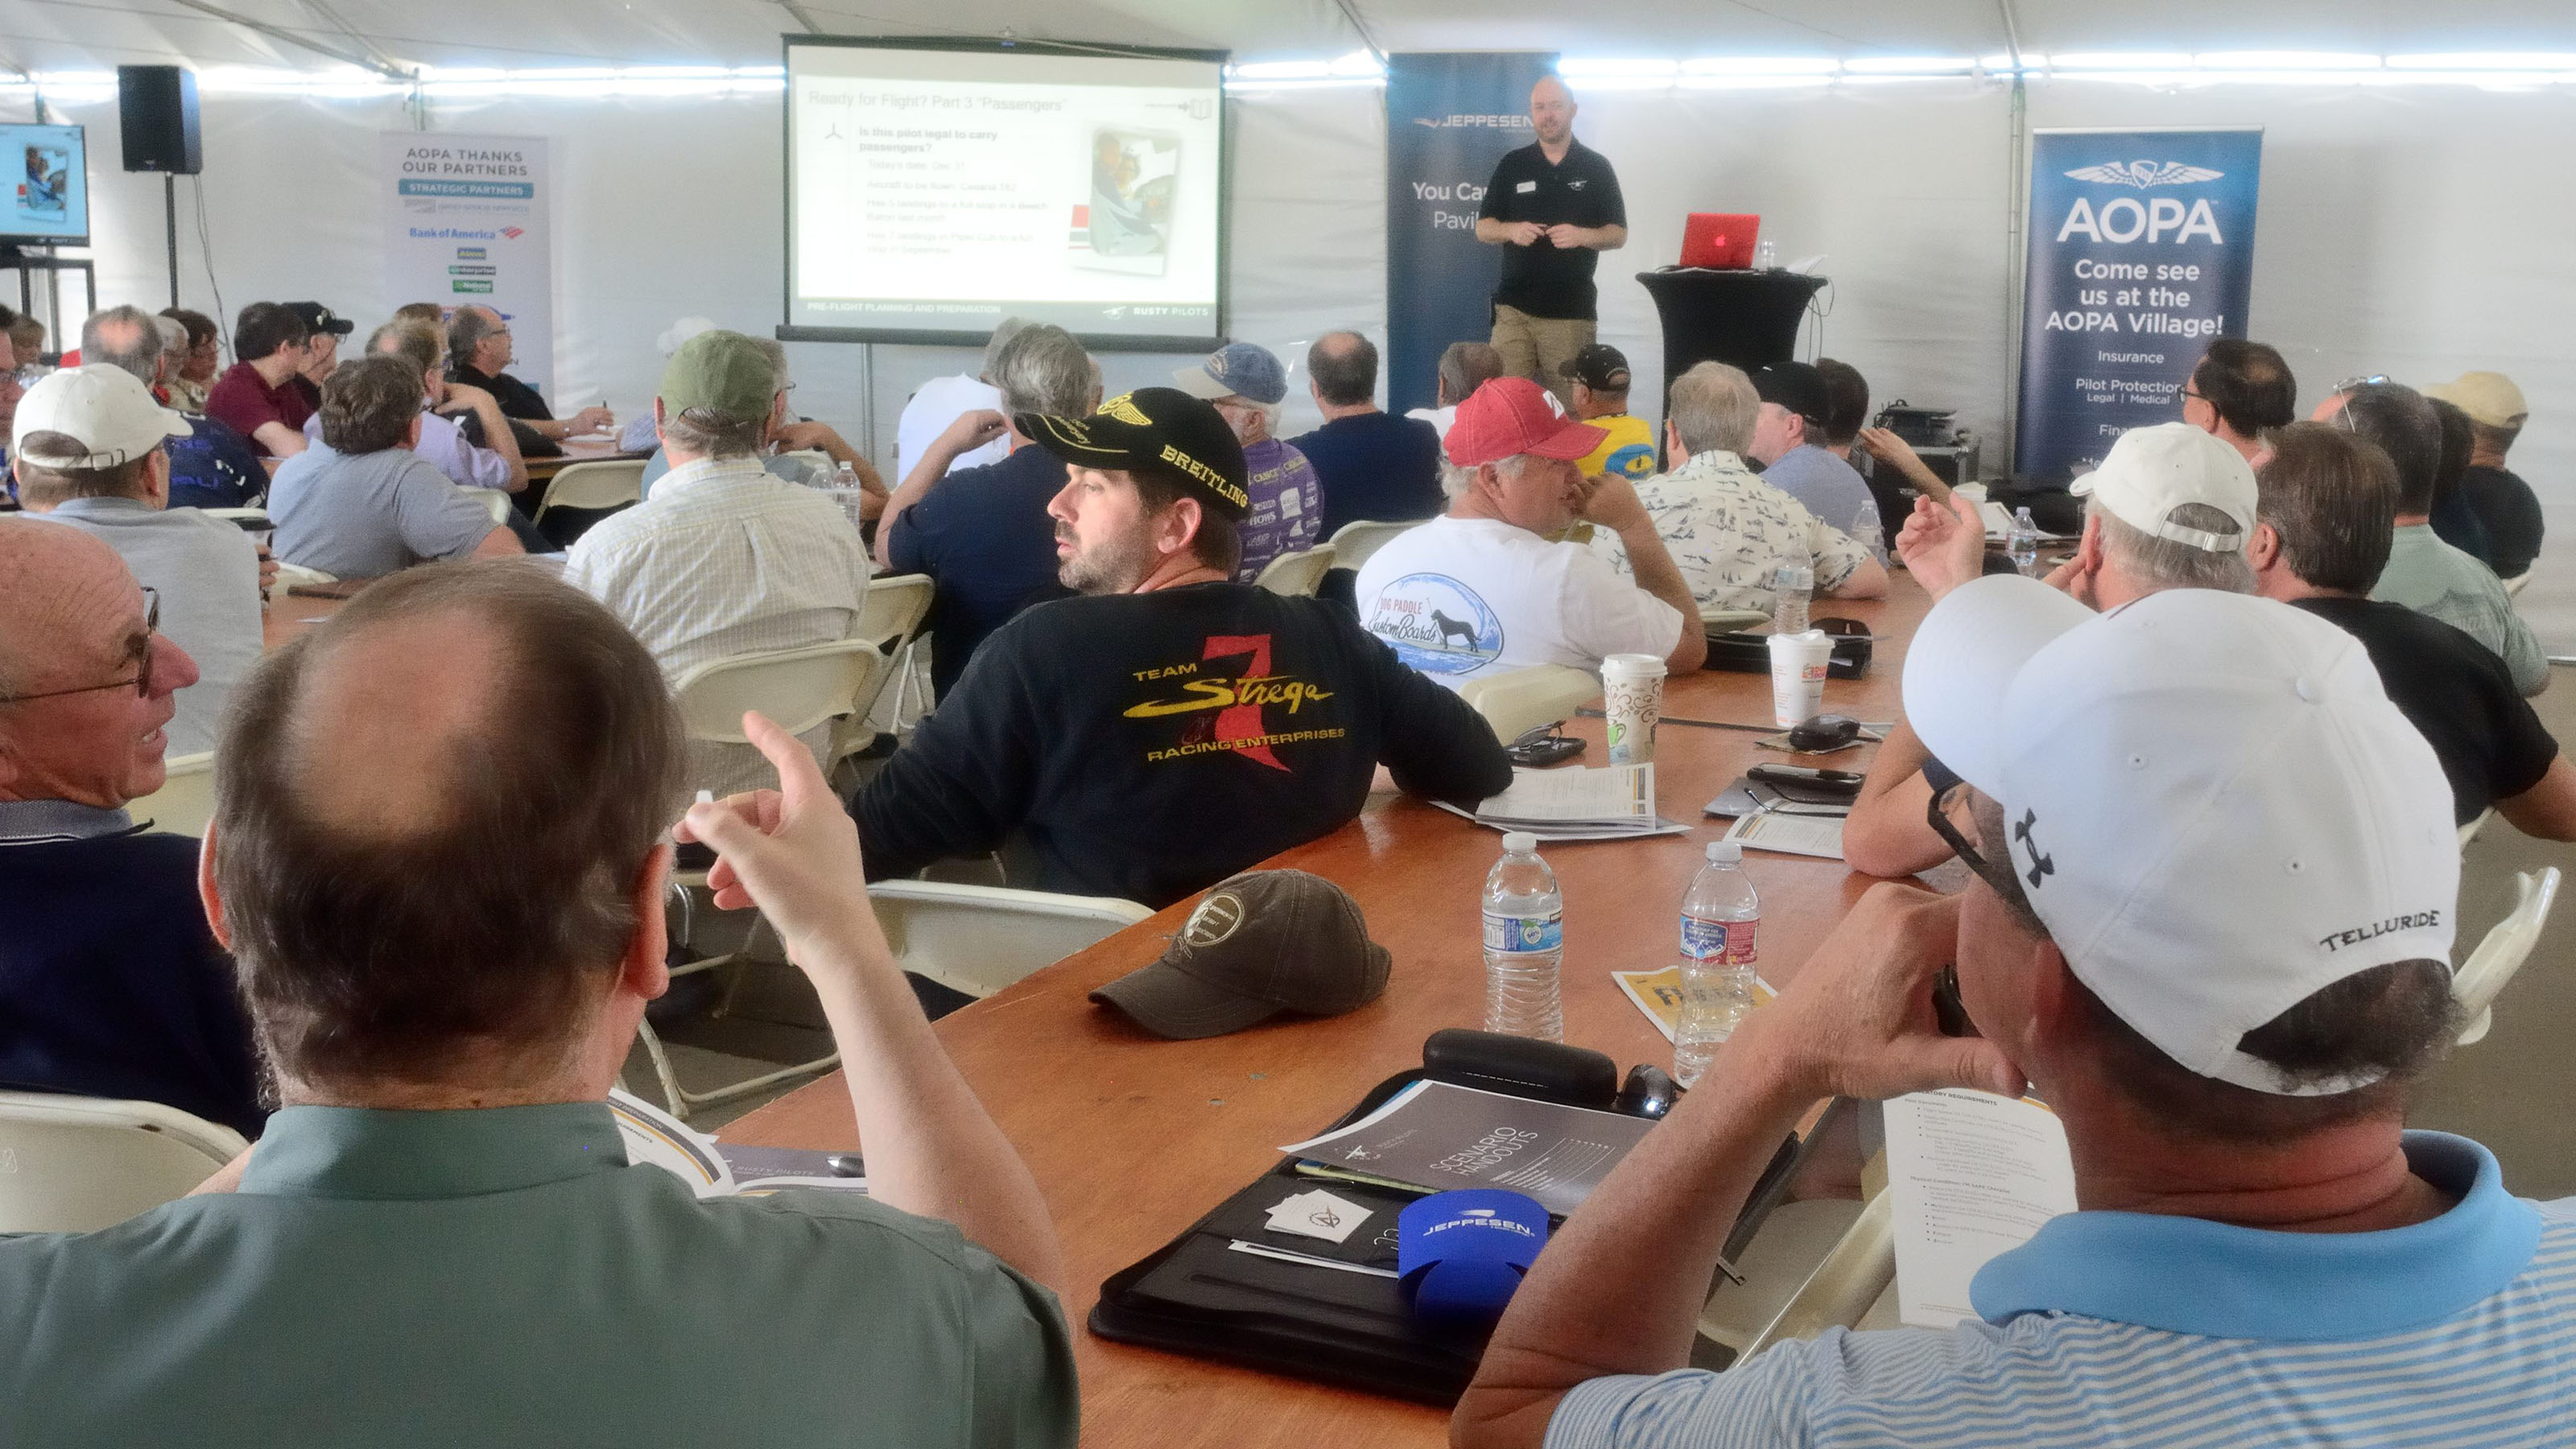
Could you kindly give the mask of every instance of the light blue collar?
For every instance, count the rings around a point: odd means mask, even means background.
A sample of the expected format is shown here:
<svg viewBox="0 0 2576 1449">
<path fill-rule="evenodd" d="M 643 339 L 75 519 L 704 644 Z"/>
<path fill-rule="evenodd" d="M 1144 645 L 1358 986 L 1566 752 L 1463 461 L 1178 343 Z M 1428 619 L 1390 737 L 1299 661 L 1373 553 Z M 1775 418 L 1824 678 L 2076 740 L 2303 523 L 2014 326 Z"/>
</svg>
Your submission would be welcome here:
<svg viewBox="0 0 2576 1449">
<path fill-rule="evenodd" d="M 26 801 L 0 801 L 0 845 L 50 844 L 99 838 L 133 831 L 134 823 L 124 808 L 104 809 L 66 800 L 34 800 Z"/>
<path fill-rule="evenodd" d="M 1981 1317 L 1997 1325 L 2026 1312 L 2062 1312 L 2198 1336 L 2286 1342 L 2346 1341 L 2383 1336 L 2442 1321 L 2500 1291 L 2525 1269 L 2537 1248 L 2542 1220 L 2531 1204 L 2506 1195 L 2495 1157 L 2474 1141 L 2446 1134 L 2409 1131 L 2402 1140 L 2412 1170 L 2433 1185 L 2462 1195 L 2453 1209 L 2429 1221 L 2389 1231 L 2340 1234 L 2258 1230 L 2186 1217 L 2109 1211 L 2079 1212 L 2052 1219 L 2030 1241 L 1989 1261 L 1972 1280 L 1971 1300 Z"/>
</svg>

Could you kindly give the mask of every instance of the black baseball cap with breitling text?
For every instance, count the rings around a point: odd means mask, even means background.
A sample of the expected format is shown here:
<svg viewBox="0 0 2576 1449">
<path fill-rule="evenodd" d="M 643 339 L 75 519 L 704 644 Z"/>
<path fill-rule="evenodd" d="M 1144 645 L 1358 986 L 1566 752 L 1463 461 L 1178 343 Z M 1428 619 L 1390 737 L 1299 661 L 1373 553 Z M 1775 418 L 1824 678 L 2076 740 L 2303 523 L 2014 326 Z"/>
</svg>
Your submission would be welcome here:
<svg viewBox="0 0 2576 1449">
<path fill-rule="evenodd" d="M 1198 1039 L 1245 1029 L 1285 1011 L 1317 1017 L 1340 1015 L 1376 999 L 1387 985 L 1392 960 L 1388 950 L 1371 939 L 1359 907 L 1340 887 L 1307 872 L 1281 869 L 1240 873 L 1210 889 L 1159 960 L 1091 992 L 1092 1001 L 1117 1007 L 1143 1028 L 1169 1039 Z"/>
<path fill-rule="evenodd" d="M 1089 417 L 1074 418 L 1027 413 L 1013 419 L 1018 431 L 1067 463 L 1111 472 L 1141 468 L 1179 478 L 1221 515 L 1239 520 L 1249 512 L 1248 469 L 1240 443 L 1228 423 L 1208 402 L 1172 387 L 1147 387 L 1112 397 Z"/>
</svg>

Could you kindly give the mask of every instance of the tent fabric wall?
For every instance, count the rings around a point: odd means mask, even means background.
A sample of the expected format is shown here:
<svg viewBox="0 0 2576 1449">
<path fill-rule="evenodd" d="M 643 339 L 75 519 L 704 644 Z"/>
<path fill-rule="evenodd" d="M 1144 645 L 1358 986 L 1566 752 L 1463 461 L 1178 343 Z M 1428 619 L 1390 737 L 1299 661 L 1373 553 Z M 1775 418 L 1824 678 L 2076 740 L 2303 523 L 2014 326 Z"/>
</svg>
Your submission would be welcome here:
<svg viewBox="0 0 2576 1449">
<path fill-rule="evenodd" d="M 2032 127 L 2261 124 L 2268 128 L 2250 332 L 2283 348 L 2311 405 L 2336 378 L 2377 370 L 2420 383 L 2487 366 L 2511 373 L 2536 405 L 2514 460 L 2576 540 L 2576 272 L 2561 260 L 2576 201 L 2549 181 L 2576 143 L 2576 94 L 2233 85 L 2184 91 L 2045 80 L 2029 87 Z M 1632 274 L 1677 256 L 1681 216 L 1695 208 L 1759 211 L 1786 258 L 1823 253 L 1830 311 L 1808 334 L 1870 377 L 1877 397 L 1956 407 L 2000 461 L 2011 372 L 2010 99 L 2001 86 L 1939 81 L 1787 91 L 1582 91 L 1578 132 L 1620 166 L 1632 214 L 1630 246 L 1603 259 L 1603 332 L 1646 378 L 1661 376 L 1659 328 Z M 437 105 L 432 129 L 552 137 L 557 194 L 558 375 L 565 400 L 647 404 L 659 367 L 651 338 L 684 312 L 763 332 L 780 316 L 781 218 L 777 99 L 528 99 Z M 1254 91 L 1232 98 L 1231 332 L 1275 348 L 1295 367 L 1288 429 L 1308 425 L 1301 353 L 1319 331 L 1351 325 L 1384 340 L 1385 297 L 1382 93 L 1354 87 Z M 405 299 L 382 296 L 376 132 L 411 125 L 399 102 L 226 96 L 205 102 L 206 177 L 181 183 L 183 299 L 213 311 L 191 198 L 199 191 L 224 304 L 314 296 L 369 324 Z M 101 296 L 159 302 L 165 293 L 159 179 L 118 171 L 112 103 L 58 107 L 91 128 Z M 798 406 L 858 436 L 863 415 L 859 348 L 797 344 Z M 890 456 L 895 413 L 921 379 L 972 365 L 961 349 L 875 348 L 876 456 Z M 1112 391 L 1162 380 L 1184 357 L 1105 354 Z"/>
</svg>

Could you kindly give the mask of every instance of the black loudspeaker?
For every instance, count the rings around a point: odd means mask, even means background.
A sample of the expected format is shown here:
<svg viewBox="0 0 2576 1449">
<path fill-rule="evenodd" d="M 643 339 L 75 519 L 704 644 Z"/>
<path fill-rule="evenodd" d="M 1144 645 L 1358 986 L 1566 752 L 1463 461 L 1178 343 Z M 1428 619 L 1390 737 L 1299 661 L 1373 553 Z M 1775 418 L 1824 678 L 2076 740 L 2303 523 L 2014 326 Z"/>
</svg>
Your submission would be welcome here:
<svg viewBox="0 0 2576 1449">
<path fill-rule="evenodd" d="M 195 175 L 203 169 L 197 88 L 194 73 L 178 66 L 123 65 L 118 67 L 119 117 L 124 171 Z"/>
</svg>

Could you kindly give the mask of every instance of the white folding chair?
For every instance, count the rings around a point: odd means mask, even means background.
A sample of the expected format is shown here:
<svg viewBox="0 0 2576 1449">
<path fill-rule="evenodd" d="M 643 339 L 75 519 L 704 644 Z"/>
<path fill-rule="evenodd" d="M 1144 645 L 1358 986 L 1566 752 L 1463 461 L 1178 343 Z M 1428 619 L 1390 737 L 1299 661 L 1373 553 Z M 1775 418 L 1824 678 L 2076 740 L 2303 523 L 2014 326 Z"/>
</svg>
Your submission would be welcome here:
<svg viewBox="0 0 2576 1449">
<path fill-rule="evenodd" d="M 1381 547 L 1395 537 L 1417 526 L 1420 521 L 1390 522 L 1355 520 L 1341 526 L 1328 540 L 1333 556 L 1332 567 L 1358 570 Z"/>
<path fill-rule="evenodd" d="M 2509 598 L 2516 598 L 2530 582 L 2533 570 L 2528 569 L 2512 578 L 2502 580 L 2502 585 Z"/>
<path fill-rule="evenodd" d="M 1811 1338 L 1830 1326 L 1857 1326 L 1895 1278 L 1891 1194 L 1883 1190 L 1866 1202 L 1830 1199 L 1783 1203 L 1769 1212 L 1738 1264 L 1743 1282 L 1721 1278 L 1704 1307 L 1697 1326 L 1699 1333 L 1736 1351 L 1738 1364 L 1778 1341 Z"/>
<path fill-rule="evenodd" d="M 1572 717 L 1581 705 L 1603 693 L 1599 678 L 1590 672 L 1563 665 L 1535 665 L 1469 680 L 1457 690 L 1461 699 L 1486 719 L 1499 740 L 1507 744 L 1530 730 Z"/>
<path fill-rule="evenodd" d="M 967 994 L 982 998 L 1154 914 L 1148 907 L 1127 900 L 934 881 L 886 880 L 869 886 L 869 897 L 898 963 L 908 970 Z"/>
<path fill-rule="evenodd" d="M 215 807 L 213 753 L 209 751 L 165 758 L 165 785 L 150 795 L 129 802 L 126 808 L 132 819 L 149 824 L 151 832 L 201 837 Z"/>
<path fill-rule="evenodd" d="M 2470 821 L 2458 826 L 2458 843 L 2462 851 L 2466 849 L 2495 815 L 2494 807 L 2490 806 Z"/>
<path fill-rule="evenodd" d="M 842 728 L 850 734 L 850 749 L 864 748 L 877 734 L 876 714 L 888 688 L 896 689 L 892 712 L 884 728 L 898 732 L 903 709 L 903 684 L 908 684 L 920 644 L 919 629 L 933 603 L 936 585 L 927 574 L 905 574 L 871 578 L 851 637 L 873 641 L 891 662 L 874 690 Z M 836 743 L 836 755 L 846 752 Z"/>
<path fill-rule="evenodd" d="M 298 585 L 311 586 L 338 582 L 337 576 L 326 572 L 290 563 L 280 559 L 277 563 L 276 588 L 281 591 Z"/>
<path fill-rule="evenodd" d="M 1335 549 L 1330 543 L 1323 543 L 1305 551 L 1283 554 L 1273 558 L 1262 570 L 1255 581 L 1258 586 L 1276 594 L 1291 596 L 1314 596 L 1325 573 L 1335 565 Z"/>
<path fill-rule="evenodd" d="M 2517 900 L 2513 910 L 2490 930 L 2454 976 L 2452 993 L 2468 1023 L 2457 1040 L 2459 1045 L 2471 1045 L 2485 1038 L 2492 1026 L 2492 1004 L 2536 946 L 2562 880 L 2558 867 L 2547 867 L 2536 873 L 2519 873 L 2516 877 Z"/>
<path fill-rule="evenodd" d="M 496 526 L 507 523 L 512 513 L 512 498 L 507 492 L 497 489 L 460 487 L 459 491 L 464 493 L 474 502 L 484 508 Z"/>
<path fill-rule="evenodd" d="M 188 1193 L 248 1146 L 237 1131 L 158 1103 L 38 1093 L 0 1092 L 0 1232 L 85 1232 L 108 1227 Z"/>
<path fill-rule="evenodd" d="M 674 683 L 674 695 L 690 739 L 723 744 L 748 744 L 741 722 L 745 711 L 757 709 L 793 735 L 854 714 L 880 688 L 890 663 L 871 640 L 854 638 L 794 649 L 732 656 L 695 666 Z M 685 1121 L 693 1108 L 731 1100 L 837 1064 L 837 1054 L 693 1094 L 680 1087 L 664 1047 L 649 1021 L 640 1021 L 638 1030 L 672 1115 Z M 671 883 L 682 908 L 684 944 L 694 922 L 694 891 L 706 888 L 706 872 L 676 872 Z M 673 977 L 717 970 L 742 960 L 750 950 L 748 938 L 742 948 L 674 967 Z M 828 776 L 834 757 L 821 762 Z"/>
<path fill-rule="evenodd" d="M 630 459 L 570 463 L 552 476 L 533 522 L 541 525 L 548 513 L 558 508 L 592 510 L 615 509 L 641 501 L 645 460 Z"/>
</svg>

